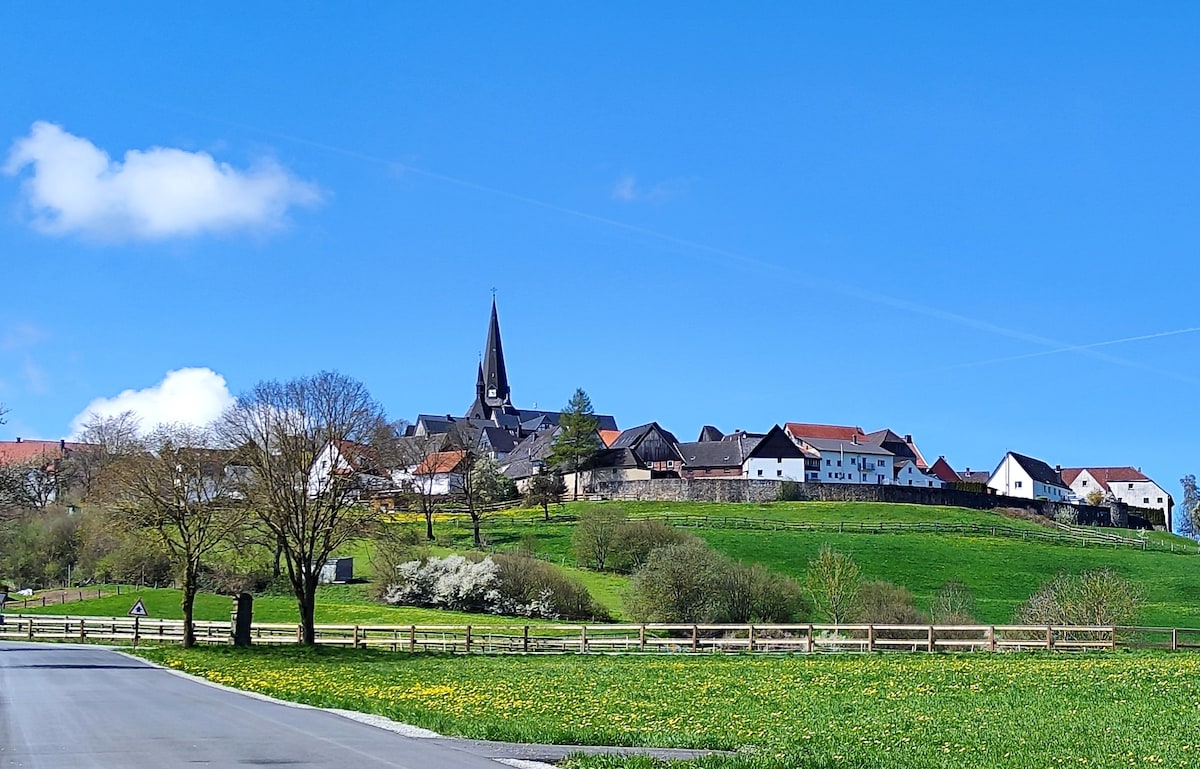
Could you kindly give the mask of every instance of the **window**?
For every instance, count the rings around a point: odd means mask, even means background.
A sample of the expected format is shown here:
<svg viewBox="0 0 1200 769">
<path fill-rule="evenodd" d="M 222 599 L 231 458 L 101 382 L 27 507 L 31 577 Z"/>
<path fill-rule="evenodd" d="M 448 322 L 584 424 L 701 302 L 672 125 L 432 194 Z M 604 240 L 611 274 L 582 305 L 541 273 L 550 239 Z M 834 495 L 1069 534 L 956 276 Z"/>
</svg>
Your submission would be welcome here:
<svg viewBox="0 0 1200 769">
<path fill-rule="evenodd" d="M 1146 497 L 1142 499 L 1144 504 L 1149 503 L 1149 499 L 1150 498 Z"/>
<path fill-rule="evenodd" d="M 1162 497 L 1158 497 L 1157 500 L 1158 503 L 1163 503 L 1163 501 L 1164 501 Z"/>
<path fill-rule="evenodd" d="M 777 463 L 781 464 L 782 462 L 782 457 L 778 457 L 780 458 L 777 458 Z"/>
<path fill-rule="evenodd" d="M 1134 484 L 1133 483 L 1129 483 L 1127 487 L 1127 489 L 1131 489 L 1130 490 L 1134 488 Z"/>
<path fill-rule="evenodd" d="M 763 473 L 762 469 L 758 469 L 757 471 L 757 475 L 760 477 L 761 477 Z"/>
<path fill-rule="evenodd" d="M 851 460 L 850 459 L 852 465 L 857 465 L 857 459 L 856 457 L 852 457 Z"/>
<path fill-rule="evenodd" d="M 832 460 L 828 459 L 826 459 L 826 466 L 831 466 L 832 462 Z"/>
<path fill-rule="evenodd" d="M 783 475 L 783 473 L 781 469 L 779 470 L 777 470 L 777 477 L 782 477 Z"/>
<path fill-rule="evenodd" d="M 838 460 L 837 462 L 837 466 L 841 467 L 842 465 L 842 460 Z"/>
<path fill-rule="evenodd" d="M 667 468 L 670 469 L 674 467 L 674 461 L 672 460 L 668 460 L 667 463 Z"/>
<path fill-rule="evenodd" d="M 1021 488 L 1023 483 L 1022 481 L 1016 481 L 1013 485 L 1017 488 Z"/>
<path fill-rule="evenodd" d="M 929 487 L 933 487 L 933 482 L 931 481 L 929 481 L 928 484 Z"/>
<path fill-rule="evenodd" d="M 1085 479 L 1083 479 L 1081 485 L 1086 487 L 1088 485 L 1088 481 Z"/>
<path fill-rule="evenodd" d="M 832 472 L 827 472 L 827 476 L 828 478 L 832 478 L 833 476 Z"/>
</svg>

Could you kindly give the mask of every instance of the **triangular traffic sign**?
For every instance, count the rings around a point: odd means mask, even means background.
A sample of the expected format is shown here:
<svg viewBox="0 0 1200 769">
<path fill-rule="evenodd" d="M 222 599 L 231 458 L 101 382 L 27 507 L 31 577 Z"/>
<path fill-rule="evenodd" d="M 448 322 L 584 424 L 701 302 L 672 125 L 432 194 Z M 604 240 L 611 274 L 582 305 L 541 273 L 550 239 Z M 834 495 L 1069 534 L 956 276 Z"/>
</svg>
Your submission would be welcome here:
<svg viewBox="0 0 1200 769">
<path fill-rule="evenodd" d="M 140 617 L 148 616 L 148 613 L 141 598 L 140 597 L 128 612 L 129 616 Z"/>
</svg>

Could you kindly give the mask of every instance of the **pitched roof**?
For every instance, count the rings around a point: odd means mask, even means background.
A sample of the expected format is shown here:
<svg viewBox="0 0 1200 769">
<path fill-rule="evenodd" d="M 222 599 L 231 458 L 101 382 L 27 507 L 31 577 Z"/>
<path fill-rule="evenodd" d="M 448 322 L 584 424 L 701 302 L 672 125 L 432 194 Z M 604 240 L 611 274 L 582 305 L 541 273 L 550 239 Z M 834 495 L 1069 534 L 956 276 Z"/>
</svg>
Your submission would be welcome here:
<svg viewBox="0 0 1200 769">
<path fill-rule="evenodd" d="M 793 437 L 804 439 L 835 439 L 848 441 L 853 437 L 865 438 L 865 434 L 861 427 L 787 422 L 783 428 Z"/>
<path fill-rule="evenodd" d="M 490 426 L 483 428 L 480 437 L 480 443 L 490 446 L 495 452 L 500 453 L 507 454 L 515 447 L 517 442 L 509 432 L 501 427 Z"/>
<path fill-rule="evenodd" d="M 708 468 L 721 467 L 726 468 L 739 467 L 744 463 L 743 446 L 740 441 L 717 440 L 677 444 L 686 468 Z"/>
<path fill-rule="evenodd" d="M 928 468 L 928 464 L 912 439 L 911 435 L 902 436 L 887 428 L 867 434 L 867 440 L 887 449 L 897 456 L 913 460 L 918 468 L 923 470 Z"/>
<path fill-rule="evenodd" d="M 1153 482 L 1150 478 L 1135 468 L 1126 466 L 1124 467 L 1108 467 L 1064 468 L 1061 472 L 1064 484 L 1071 485 L 1082 472 L 1086 470 L 1105 490 L 1109 490 L 1109 484 L 1115 482 Z"/>
<path fill-rule="evenodd" d="M 984 471 L 965 471 L 956 473 L 962 481 L 970 483 L 985 484 L 990 480 L 991 473 Z"/>
<path fill-rule="evenodd" d="M 701 442 L 718 441 L 725 437 L 721 431 L 715 427 L 710 425 L 705 425 L 702 428 L 699 436 L 697 442 Z"/>
<path fill-rule="evenodd" d="M 804 438 L 805 442 L 822 453 L 827 452 L 839 452 L 885 456 L 892 456 L 892 453 L 875 444 L 867 442 L 861 442 L 855 443 L 849 440 L 810 438 Z"/>
<path fill-rule="evenodd" d="M 1025 471 L 1035 481 L 1045 484 L 1066 488 L 1062 478 L 1057 471 L 1041 460 L 1014 452 L 1007 452 Z"/>
<path fill-rule="evenodd" d="M 935 476 L 946 483 L 955 483 L 961 480 L 961 475 L 955 472 L 943 456 L 940 456 L 929 469 L 929 473 Z"/>
<path fill-rule="evenodd" d="M 605 449 L 598 452 L 594 458 L 591 467 L 596 468 L 641 468 L 645 466 L 631 449 L 625 448 L 623 449 Z"/>
<path fill-rule="evenodd" d="M 606 447 L 608 447 L 620 436 L 620 430 L 599 429 L 598 432 L 599 437 Z"/>
<path fill-rule="evenodd" d="M 90 448 L 89 444 L 61 441 L 35 440 L 27 440 L 21 439 L 14 441 L 0 441 L 0 463 L 21 464 L 34 461 L 49 461 L 60 458 L 72 451 Z"/>
<path fill-rule="evenodd" d="M 465 456 L 466 451 L 454 451 L 436 452 L 426 457 L 417 467 L 414 471 L 414 475 L 431 475 L 451 472 L 459 466 Z"/>
<path fill-rule="evenodd" d="M 517 444 L 501 464 L 501 469 L 505 476 L 512 479 L 528 478 L 537 472 L 537 466 L 550 456 L 554 438 L 560 430 L 557 426 L 531 434 Z"/>
</svg>

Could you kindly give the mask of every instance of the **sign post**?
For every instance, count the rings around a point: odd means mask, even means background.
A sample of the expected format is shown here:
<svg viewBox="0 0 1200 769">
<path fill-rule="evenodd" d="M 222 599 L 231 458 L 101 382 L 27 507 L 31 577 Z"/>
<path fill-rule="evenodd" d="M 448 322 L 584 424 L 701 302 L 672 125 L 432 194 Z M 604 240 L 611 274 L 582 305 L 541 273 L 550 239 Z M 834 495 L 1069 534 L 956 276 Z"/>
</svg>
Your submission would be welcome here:
<svg viewBox="0 0 1200 769">
<path fill-rule="evenodd" d="M 140 596 L 127 614 L 134 617 L 135 621 L 133 639 L 133 647 L 137 648 L 139 640 L 140 630 L 140 618 L 149 615 Z"/>
<path fill-rule="evenodd" d="M 8 589 L 6 586 L 0 585 L 0 625 L 4 624 L 3 608 L 8 598 Z"/>
</svg>

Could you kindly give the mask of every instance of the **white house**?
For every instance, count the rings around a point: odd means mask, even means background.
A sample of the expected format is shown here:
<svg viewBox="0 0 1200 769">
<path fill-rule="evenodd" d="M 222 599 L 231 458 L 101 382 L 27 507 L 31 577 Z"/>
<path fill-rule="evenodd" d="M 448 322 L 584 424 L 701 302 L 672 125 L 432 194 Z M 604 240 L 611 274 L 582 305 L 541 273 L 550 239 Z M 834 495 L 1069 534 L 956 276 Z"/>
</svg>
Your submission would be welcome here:
<svg viewBox="0 0 1200 769">
<path fill-rule="evenodd" d="M 802 482 L 808 480 L 810 468 L 815 468 L 814 455 L 796 444 L 783 429 L 776 424 L 748 450 L 742 465 L 742 474 L 744 478 L 755 479 L 784 480 Z"/>
<path fill-rule="evenodd" d="M 1062 480 L 1060 473 L 1041 460 L 1009 451 L 989 477 L 987 485 L 1001 495 L 1030 499 L 1044 499 L 1054 501 L 1065 501 L 1070 491 L 1068 486 Z"/>
<path fill-rule="evenodd" d="M 1063 468 L 1062 475 L 1064 482 L 1081 498 L 1086 499 L 1088 495 L 1097 490 L 1107 499 L 1115 499 L 1132 506 L 1162 510 L 1164 514 L 1167 531 L 1172 530 L 1172 517 L 1174 501 L 1171 495 L 1153 480 L 1134 467 L 1091 467 L 1087 468 Z"/>
<path fill-rule="evenodd" d="M 817 480 L 824 483 L 840 483 L 886 485 L 893 483 L 892 454 L 879 446 L 861 441 L 853 435 L 849 440 L 817 438 L 802 438 L 802 447 L 817 451 L 820 455 L 820 465 Z"/>
<path fill-rule="evenodd" d="M 430 454 L 419 464 L 407 473 L 414 489 L 419 493 L 435 496 L 452 494 L 461 490 L 463 485 L 463 474 L 460 467 L 467 453 L 460 450 L 437 452 Z"/>
<path fill-rule="evenodd" d="M 893 485 L 933 488 L 942 488 L 946 485 L 939 477 L 918 467 L 914 460 L 897 458 L 894 470 Z"/>
<path fill-rule="evenodd" d="M 326 445 L 316 456 L 309 473 L 308 484 L 309 495 L 315 496 L 327 490 L 333 478 L 337 477 L 354 476 L 359 488 L 381 488 L 389 485 L 389 480 L 379 475 L 375 467 L 374 452 L 370 447 L 348 441 L 334 441 Z"/>
</svg>

